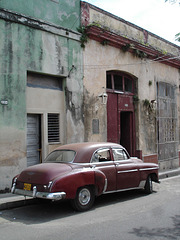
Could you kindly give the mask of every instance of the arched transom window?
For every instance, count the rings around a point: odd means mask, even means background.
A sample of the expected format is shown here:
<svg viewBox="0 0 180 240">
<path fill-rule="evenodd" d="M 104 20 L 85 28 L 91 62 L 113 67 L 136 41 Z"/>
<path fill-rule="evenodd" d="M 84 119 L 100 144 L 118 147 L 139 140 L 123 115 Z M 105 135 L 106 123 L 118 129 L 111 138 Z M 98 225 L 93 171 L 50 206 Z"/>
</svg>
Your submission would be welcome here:
<svg viewBox="0 0 180 240">
<path fill-rule="evenodd" d="M 126 93 L 133 94 L 134 92 L 134 83 L 133 78 L 129 75 L 123 72 L 113 71 L 108 71 L 107 74 L 106 85 L 107 91 L 115 92 Z"/>
</svg>

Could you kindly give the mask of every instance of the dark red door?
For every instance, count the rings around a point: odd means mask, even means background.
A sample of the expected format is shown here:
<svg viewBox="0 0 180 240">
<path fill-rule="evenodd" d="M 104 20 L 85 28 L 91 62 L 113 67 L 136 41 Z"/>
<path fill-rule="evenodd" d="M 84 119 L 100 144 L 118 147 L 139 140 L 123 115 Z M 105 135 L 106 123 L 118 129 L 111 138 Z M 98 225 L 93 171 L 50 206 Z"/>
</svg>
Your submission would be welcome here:
<svg viewBox="0 0 180 240">
<path fill-rule="evenodd" d="M 130 155 L 133 156 L 135 155 L 135 138 L 134 125 L 135 127 L 134 120 L 134 113 L 133 96 L 124 94 L 108 93 L 107 112 L 107 141 L 119 143 L 126 148 Z"/>
<path fill-rule="evenodd" d="M 117 99 L 118 95 L 113 93 L 108 93 L 107 110 L 107 141 L 110 142 L 118 143 L 119 142 L 118 125 L 118 110 Z"/>
</svg>

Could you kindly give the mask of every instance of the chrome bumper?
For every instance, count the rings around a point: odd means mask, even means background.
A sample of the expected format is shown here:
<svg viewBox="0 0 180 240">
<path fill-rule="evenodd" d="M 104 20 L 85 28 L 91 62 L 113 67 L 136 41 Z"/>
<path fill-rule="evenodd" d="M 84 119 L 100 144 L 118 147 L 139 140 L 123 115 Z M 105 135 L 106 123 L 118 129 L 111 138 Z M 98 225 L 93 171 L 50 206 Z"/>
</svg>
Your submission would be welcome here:
<svg viewBox="0 0 180 240">
<path fill-rule="evenodd" d="M 37 188 L 35 187 L 33 187 L 33 191 L 26 191 L 28 190 L 19 189 L 15 188 L 14 184 L 13 187 L 11 189 L 11 193 L 20 195 L 27 196 L 35 198 L 39 198 L 52 200 L 56 201 L 60 200 L 65 199 L 66 195 L 66 193 L 64 192 L 57 192 L 53 193 L 43 192 L 37 192 Z"/>
</svg>

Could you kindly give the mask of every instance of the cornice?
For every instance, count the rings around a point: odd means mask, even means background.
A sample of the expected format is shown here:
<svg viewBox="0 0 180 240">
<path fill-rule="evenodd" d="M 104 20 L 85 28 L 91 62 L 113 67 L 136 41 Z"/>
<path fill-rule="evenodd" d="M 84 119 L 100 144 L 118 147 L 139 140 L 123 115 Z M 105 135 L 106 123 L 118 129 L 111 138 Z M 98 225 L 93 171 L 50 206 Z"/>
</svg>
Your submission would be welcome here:
<svg viewBox="0 0 180 240">
<path fill-rule="evenodd" d="M 176 56 L 170 53 L 163 53 L 161 50 L 153 48 L 153 47 L 147 44 L 143 44 L 133 39 L 128 38 L 124 36 L 122 36 L 107 30 L 97 26 L 92 25 L 87 27 L 87 34 L 89 38 L 99 42 L 105 45 L 113 46 L 113 47 L 117 48 L 133 53 L 133 54 L 142 58 L 147 58 L 158 62 L 163 63 L 176 68 L 180 69 L 180 55 Z"/>
</svg>

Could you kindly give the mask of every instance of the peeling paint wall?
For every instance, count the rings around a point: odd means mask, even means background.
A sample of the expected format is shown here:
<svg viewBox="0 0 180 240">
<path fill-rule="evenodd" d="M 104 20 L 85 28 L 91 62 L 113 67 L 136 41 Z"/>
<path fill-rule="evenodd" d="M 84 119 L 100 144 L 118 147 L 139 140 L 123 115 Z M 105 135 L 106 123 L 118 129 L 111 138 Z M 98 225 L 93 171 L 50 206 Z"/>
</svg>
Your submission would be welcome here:
<svg viewBox="0 0 180 240">
<path fill-rule="evenodd" d="M 79 20 L 78 20 L 80 13 L 80 1 L 78 0 L 63 1 L 59 0 L 54 1 L 52 0 L 24 0 L 1 0 L 0 3 L 0 8 L 4 8 L 33 18 L 40 19 L 47 22 L 69 29 L 74 30 L 78 27 L 79 27 Z"/>
<path fill-rule="evenodd" d="M 80 1 L 68 1 L 61 3 L 56 3 L 52 1 L 18 1 L 1 1 L 0 2 L 0 12 L 0 77 L 0 148 L 0 190 L 10 189 L 12 177 L 18 173 L 27 166 L 26 151 L 27 117 L 27 113 L 32 113 L 47 114 L 48 111 L 52 111 L 60 105 L 61 121 L 62 140 L 60 144 L 64 144 L 68 142 L 80 141 L 84 141 L 84 130 L 82 109 L 83 107 L 83 83 L 82 60 L 82 51 L 79 39 L 79 33 L 75 31 L 79 23 Z M 64 77 L 63 92 L 61 92 L 61 98 L 64 102 L 54 104 L 52 108 L 48 104 L 51 102 L 48 100 L 53 93 L 49 93 L 45 103 L 40 103 L 32 109 L 32 102 L 27 98 L 27 94 L 34 95 L 38 99 L 37 94 L 41 94 L 41 90 L 36 89 L 36 91 L 28 91 L 27 86 L 27 71 L 56 76 Z M 47 145 L 44 154 L 45 157 L 51 147 Z M 19 13 L 30 16 L 27 19 L 24 15 L 22 23 L 22 17 Z M 35 21 L 39 15 L 41 20 Z M 54 101 L 59 98 L 55 96 Z M 55 9 L 58 14 L 54 14 Z M 52 24 L 45 23 L 48 21 Z M 48 89 L 45 93 L 48 94 Z M 48 106 L 47 109 L 43 106 Z M 46 124 L 43 128 L 46 129 Z M 3 9 L 9 9 L 10 11 Z M 47 124 L 47 122 L 42 123 Z"/>
</svg>

